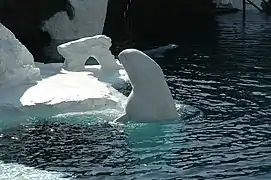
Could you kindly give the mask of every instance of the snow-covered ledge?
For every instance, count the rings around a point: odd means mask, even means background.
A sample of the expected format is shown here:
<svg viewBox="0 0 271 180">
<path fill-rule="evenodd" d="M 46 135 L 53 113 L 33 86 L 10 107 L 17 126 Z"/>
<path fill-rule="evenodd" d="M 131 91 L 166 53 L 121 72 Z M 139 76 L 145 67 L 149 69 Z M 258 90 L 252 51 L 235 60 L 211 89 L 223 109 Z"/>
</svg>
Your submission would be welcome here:
<svg viewBox="0 0 271 180">
<path fill-rule="evenodd" d="M 19 84 L 24 83 L 35 82 L 40 79 L 40 72 L 39 68 L 36 68 L 34 63 L 34 59 L 32 55 L 27 49 L 15 36 L 11 31 L 4 26 L 5 25 L 0 24 L 0 87 L 9 85 L 14 84 Z"/>
<path fill-rule="evenodd" d="M 64 69 L 71 71 L 80 71 L 85 70 L 85 64 L 88 58 L 92 57 L 96 59 L 100 65 L 100 69 L 102 72 L 106 72 L 106 73 L 114 71 L 115 72 L 122 67 L 112 54 L 109 48 L 110 48 L 112 44 L 110 38 L 104 35 L 95 35 L 97 36 L 81 38 L 77 40 L 62 44 L 57 47 L 58 52 L 65 58 L 64 65 Z"/>
</svg>

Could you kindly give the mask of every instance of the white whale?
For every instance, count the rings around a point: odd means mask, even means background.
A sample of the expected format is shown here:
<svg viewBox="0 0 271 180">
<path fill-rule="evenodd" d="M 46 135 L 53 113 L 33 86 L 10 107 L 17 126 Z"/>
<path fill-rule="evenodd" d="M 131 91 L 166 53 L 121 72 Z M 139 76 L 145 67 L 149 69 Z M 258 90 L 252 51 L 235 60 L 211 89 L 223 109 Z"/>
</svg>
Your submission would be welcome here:
<svg viewBox="0 0 271 180">
<path fill-rule="evenodd" d="M 120 111 L 119 115 L 123 113 L 125 104 L 127 101 L 126 111 L 127 117 L 140 121 L 155 121 L 161 119 L 171 119 L 176 117 L 177 115 L 173 100 L 164 79 L 163 74 L 159 66 L 152 60 L 140 51 L 132 50 L 126 50 L 119 55 L 121 61 L 123 65 L 111 66 L 108 67 L 107 60 L 113 64 L 118 64 L 116 60 L 108 53 L 110 44 L 110 39 L 103 36 L 82 39 L 68 44 L 61 49 L 64 56 L 68 58 L 65 65 L 63 69 L 61 64 L 42 64 L 36 63 L 36 67 L 33 58 L 27 50 L 15 37 L 10 31 L 3 27 L 0 32 L 1 55 L 0 62 L 1 77 L 0 92 L 0 123 L 1 127 L 9 125 L 5 123 L 11 123 L 11 119 L 15 121 L 14 126 L 18 123 L 18 118 L 23 119 L 28 116 L 49 117 L 55 116 L 59 114 L 72 113 L 110 109 L 116 109 Z M 119 76 L 113 76 L 117 70 L 127 71 L 132 85 L 133 85 L 133 91 L 128 99 L 114 88 L 114 84 L 118 83 Z M 101 64 L 105 63 L 105 68 L 101 65 L 97 65 L 96 72 L 92 65 L 89 70 L 84 64 L 88 56 L 93 56 L 99 60 L 102 59 Z M 72 58 L 68 56 L 68 52 L 73 52 Z M 83 58 L 77 58 L 80 54 Z M 6 85 L 13 82 L 11 86 Z M 99 47 L 104 50 L 99 51 Z M 103 82 L 101 77 L 104 77 Z M 98 52 L 105 52 L 99 54 Z"/>
<path fill-rule="evenodd" d="M 121 52 L 118 57 L 120 61 L 125 69 L 127 73 L 132 87 L 132 91 L 129 96 L 125 108 L 125 114 L 113 121 L 116 122 L 123 122 L 131 120 L 138 122 L 153 122 L 169 120 L 176 120 L 179 116 L 172 96 L 164 77 L 164 75 L 159 65 L 147 55 L 140 51 L 135 49 L 128 49 Z"/>
<path fill-rule="evenodd" d="M 163 54 L 167 52 L 178 48 L 180 46 L 175 44 L 170 44 L 168 45 L 162 46 L 148 50 L 146 50 L 143 52 L 149 56 L 154 57 L 160 58 L 165 56 Z"/>
</svg>

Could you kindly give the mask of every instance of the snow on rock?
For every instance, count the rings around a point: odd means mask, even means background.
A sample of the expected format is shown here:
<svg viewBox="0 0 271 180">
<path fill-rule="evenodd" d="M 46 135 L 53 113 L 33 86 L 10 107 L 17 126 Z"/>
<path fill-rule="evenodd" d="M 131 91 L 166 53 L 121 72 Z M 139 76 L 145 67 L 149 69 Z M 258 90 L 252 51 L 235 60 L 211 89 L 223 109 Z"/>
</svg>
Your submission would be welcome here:
<svg viewBox="0 0 271 180">
<path fill-rule="evenodd" d="M 48 31 L 50 35 L 51 35 L 53 39 L 66 40 L 78 39 L 83 37 L 96 35 L 102 33 L 106 16 L 108 0 L 69 0 L 74 8 L 75 12 L 75 17 L 71 22 L 65 12 L 59 12 L 57 13 L 47 21 L 44 23 L 43 30 Z"/>
<path fill-rule="evenodd" d="M 29 82 L 34 82 L 40 79 L 40 73 L 39 69 L 35 67 L 34 60 L 32 55 L 23 44 L 20 43 L 20 42 L 11 31 L 7 29 L 4 25 L 0 24 L 0 87 L 4 85 L 15 84 Z"/>
</svg>

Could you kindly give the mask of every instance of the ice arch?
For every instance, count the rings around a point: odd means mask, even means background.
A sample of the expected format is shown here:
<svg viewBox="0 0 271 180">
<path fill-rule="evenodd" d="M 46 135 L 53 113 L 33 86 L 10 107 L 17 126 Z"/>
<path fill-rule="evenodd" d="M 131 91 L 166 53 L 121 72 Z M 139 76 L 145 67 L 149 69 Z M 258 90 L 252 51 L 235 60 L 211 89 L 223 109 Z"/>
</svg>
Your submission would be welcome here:
<svg viewBox="0 0 271 180">
<path fill-rule="evenodd" d="M 118 69 L 122 67 L 111 53 L 112 52 L 108 49 L 112 46 L 111 40 L 110 38 L 104 35 L 95 35 L 97 36 L 83 38 L 73 41 L 62 44 L 57 47 L 58 52 L 65 58 L 64 64 L 64 68 L 67 70 L 74 71 L 81 71 L 85 69 L 85 64 L 87 60 L 89 57 L 93 57 L 97 60 L 100 65 L 100 70 L 106 72 L 116 71 Z"/>
</svg>

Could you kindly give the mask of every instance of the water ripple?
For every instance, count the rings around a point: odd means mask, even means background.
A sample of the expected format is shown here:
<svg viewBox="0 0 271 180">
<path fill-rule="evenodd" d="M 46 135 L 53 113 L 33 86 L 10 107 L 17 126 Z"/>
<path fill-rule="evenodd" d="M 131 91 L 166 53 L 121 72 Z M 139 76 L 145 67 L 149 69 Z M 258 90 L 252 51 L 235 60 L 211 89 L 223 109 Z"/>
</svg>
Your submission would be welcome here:
<svg viewBox="0 0 271 180">
<path fill-rule="evenodd" d="M 204 47 L 197 45 L 192 46 L 187 53 L 181 48 L 176 48 L 163 56 L 156 59 L 163 69 L 172 94 L 177 101 L 200 110 L 204 114 L 200 116 L 188 116 L 177 122 L 165 124 L 142 124 L 128 123 L 121 132 L 107 123 L 81 124 L 71 123 L 75 117 L 66 117 L 70 120 L 47 121 L 3 132 L 0 136 L 0 161 L 14 162 L 42 169 L 69 173 L 73 178 L 82 179 L 225 179 L 233 180 L 271 179 L 271 125 L 270 121 L 271 113 L 271 52 L 271 23 L 263 16 L 255 13 L 248 14 L 246 22 L 242 24 L 242 14 L 237 14 L 219 17 L 219 36 L 215 47 L 207 45 Z M 126 87 L 125 94 L 129 94 L 131 87 Z M 80 115 L 82 119 L 87 118 Z"/>
</svg>

